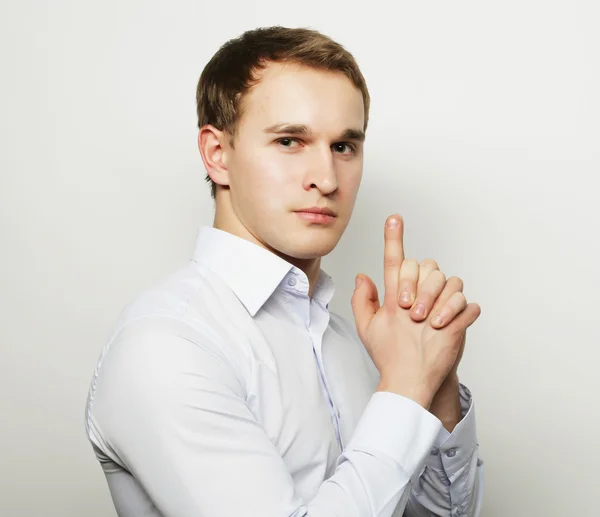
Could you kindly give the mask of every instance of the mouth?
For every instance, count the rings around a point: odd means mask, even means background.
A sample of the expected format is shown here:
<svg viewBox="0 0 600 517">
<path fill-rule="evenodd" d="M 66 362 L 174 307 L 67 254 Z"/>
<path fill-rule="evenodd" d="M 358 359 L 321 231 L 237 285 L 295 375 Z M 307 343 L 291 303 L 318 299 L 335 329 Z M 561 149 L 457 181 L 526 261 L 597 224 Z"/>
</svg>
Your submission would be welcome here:
<svg viewBox="0 0 600 517">
<path fill-rule="evenodd" d="M 328 208 L 312 207 L 295 211 L 301 219 L 312 223 L 323 224 L 327 224 L 333 222 L 337 217 L 335 212 Z"/>
</svg>

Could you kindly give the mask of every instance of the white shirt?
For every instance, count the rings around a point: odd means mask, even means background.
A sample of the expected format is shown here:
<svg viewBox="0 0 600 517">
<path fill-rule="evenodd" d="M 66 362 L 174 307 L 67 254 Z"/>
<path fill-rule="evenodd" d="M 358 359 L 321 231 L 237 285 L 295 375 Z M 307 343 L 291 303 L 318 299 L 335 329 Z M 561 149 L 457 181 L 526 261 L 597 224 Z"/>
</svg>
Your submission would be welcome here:
<svg viewBox="0 0 600 517">
<path fill-rule="evenodd" d="M 312 297 L 308 298 L 308 280 L 303 271 L 257 245 L 215 228 L 202 227 L 192 261 L 158 285 L 141 294 L 123 313 L 97 364 L 86 406 L 86 431 L 104 471 L 119 517 L 194 517 L 402 517 L 479 515 L 483 486 L 483 467 L 477 453 L 474 409 L 468 389 L 460 387 L 463 418 L 450 435 L 438 419 L 412 400 L 387 392 L 375 392 L 380 376 L 356 333 L 354 324 L 327 310 L 335 289 L 332 280 L 322 269 Z"/>
</svg>

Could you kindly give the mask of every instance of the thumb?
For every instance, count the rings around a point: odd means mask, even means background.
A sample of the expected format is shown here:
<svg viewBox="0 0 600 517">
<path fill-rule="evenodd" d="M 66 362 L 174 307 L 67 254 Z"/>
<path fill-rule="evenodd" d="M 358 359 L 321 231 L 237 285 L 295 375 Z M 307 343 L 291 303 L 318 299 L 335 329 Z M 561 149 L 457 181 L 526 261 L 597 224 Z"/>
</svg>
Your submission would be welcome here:
<svg viewBox="0 0 600 517">
<path fill-rule="evenodd" d="M 359 274 L 356 278 L 356 286 L 351 301 L 352 308 L 358 334 L 363 343 L 370 323 L 373 317 L 380 307 L 377 288 L 371 278 L 365 275 Z"/>
</svg>

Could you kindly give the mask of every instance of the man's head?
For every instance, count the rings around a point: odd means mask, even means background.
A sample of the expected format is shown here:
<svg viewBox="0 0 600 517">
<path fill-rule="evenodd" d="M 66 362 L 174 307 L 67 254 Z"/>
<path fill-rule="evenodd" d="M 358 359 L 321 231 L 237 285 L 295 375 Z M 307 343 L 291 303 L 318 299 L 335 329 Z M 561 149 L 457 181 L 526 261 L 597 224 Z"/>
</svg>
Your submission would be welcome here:
<svg viewBox="0 0 600 517">
<path fill-rule="evenodd" d="M 292 262 L 324 256 L 334 248 L 349 222 L 362 174 L 363 154 L 362 146 L 368 118 L 369 94 L 363 77 L 353 57 L 342 46 L 313 30 L 273 27 L 250 31 L 222 46 L 203 70 L 197 87 L 198 142 L 216 204 L 215 226 L 248 239 L 273 251 Z M 316 222 L 299 210 L 315 207 L 332 209 L 336 216 L 325 222 Z"/>
</svg>

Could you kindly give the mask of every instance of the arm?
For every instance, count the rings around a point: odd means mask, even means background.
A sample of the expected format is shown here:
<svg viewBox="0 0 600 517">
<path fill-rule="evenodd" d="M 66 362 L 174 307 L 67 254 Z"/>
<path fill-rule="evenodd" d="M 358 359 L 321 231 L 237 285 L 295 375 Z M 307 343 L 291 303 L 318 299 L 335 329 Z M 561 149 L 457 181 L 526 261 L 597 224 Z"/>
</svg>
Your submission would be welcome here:
<svg viewBox="0 0 600 517">
<path fill-rule="evenodd" d="M 126 328 L 112 345 L 101 371 L 92 413 L 96 430 L 141 485 L 164 517 L 312 516 L 317 517 L 390 517 L 409 497 L 409 481 L 423 466 L 423 462 L 441 428 L 440 422 L 415 402 L 389 393 L 376 393 L 370 400 L 349 443 L 339 459 L 335 473 L 322 484 L 311 499 L 302 499 L 295 490 L 293 480 L 282 457 L 248 407 L 244 382 L 216 344 L 209 339 L 199 339 L 175 322 L 165 320 L 136 328 Z"/>
<path fill-rule="evenodd" d="M 435 395 L 430 406 L 429 411 L 441 421 L 444 428 L 450 434 L 463 418 L 460 401 L 459 384 L 458 376 L 451 371 L 449 375 L 444 381 Z"/>
<path fill-rule="evenodd" d="M 454 517 L 453 508 L 458 507 L 456 515 L 464 517 L 476 517 L 480 516 L 483 492 L 483 462 L 478 456 L 474 406 L 472 400 L 470 391 L 463 385 L 459 384 L 455 366 L 432 400 L 429 411 L 445 425 L 441 428 L 431 449 L 427 454 L 423 468 L 414 475 L 411 481 L 411 492 L 405 511 L 401 510 L 393 516 L 416 517 Z M 382 379 L 356 333 L 351 329 L 351 334 L 359 349 L 375 386 Z"/>
<path fill-rule="evenodd" d="M 455 516 L 476 517 L 480 514 L 483 492 L 483 461 L 479 459 L 476 432 L 474 407 L 469 390 L 457 380 L 442 384 L 441 392 L 437 393 L 430 409 L 445 423 L 446 429 L 441 430 L 427 459 L 423 471 L 413 484 L 410 498 L 405 513 L 405 517 L 420 517 Z M 457 404 L 461 420 L 456 424 L 453 420 Z"/>
</svg>

